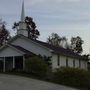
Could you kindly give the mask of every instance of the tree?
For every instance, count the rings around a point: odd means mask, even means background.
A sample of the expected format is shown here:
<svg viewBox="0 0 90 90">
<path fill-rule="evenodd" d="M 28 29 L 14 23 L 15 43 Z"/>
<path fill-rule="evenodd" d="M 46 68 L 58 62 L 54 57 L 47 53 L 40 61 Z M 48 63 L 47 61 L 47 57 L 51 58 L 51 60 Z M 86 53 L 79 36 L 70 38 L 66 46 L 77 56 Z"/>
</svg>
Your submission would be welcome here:
<svg viewBox="0 0 90 90">
<path fill-rule="evenodd" d="M 36 29 L 36 25 L 35 22 L 34 22 L 32 17 L 30 17 L 26 16 L 25 19 L 25 21 L 23 21 L 27 24 L 26 25 L 28 32 L 28 38 L 37 39 L 40 34 L 40 32 Z M 13 28 L 14 30 L 15 28 L 18 29 L 19 23 L 16 23 L 15 21 Z"/>
<path fill-rule="evenodd" d="M 48 43 L 56 46 L 60 46 L 60 45 L 62 38 L 56 33 L 52 33 L 51 36 L 48 37 L 47 40 Z"/>
<path fill-rule="evenodd" d="M 69 45 L 66 37 L 62 37 L 61 42 L 61 46 L 64 48 L 69 49 Z"/>
<path fill-rule="evenodd" d="M 82 45 L 84 42 L 81 38 L 82 37 L 76 36 L 78 37 L 72 37 L 71 40 L 71 50 L 72 50 L 76 53 L 80 53 L 78 54 L 82 53 L 83 50 Z"/>
<path fill-rule="evenodd" d="M 26 60 L 25 61 L 25 71 L 29 73 L 33 74 L 42 78 L 46 77 L 49 67 L 48 66 L 43 59 L 44 58 L 42 58 L 38 56 L 34 56 L 32 57 L 31 57 Z"/>
<path fill-rule="evenodd" d="M 36 25 L 34 21 L 33 22 L 33 18 L 27 16 L 26 18 L 25 16 L 25 22 L 27 25 L 28 33 L 28 37 L 34 39 L 38 38 L 38 37 L 40 34 L 38 30 L 36 29 Z"/>
<path fill-rule="evenodd" d="M 10 36 L 9 31 L 6 29 L 5 22 L 4 23 L 1 19 L 0 22 L 0 46 L 1 46 L 6 43 L 7 43 L 8 39 L 9 41 Z"/>
<path fill-rule="evenodd" d="M 48 43 L 56 46 L 60 46 L 64 48 L 67 48 L 68 47 L 67 38 L 65 37 L 61 37 L 56 33 L 52 33 L 47 39 L 47 41 Z"/>
</svg>

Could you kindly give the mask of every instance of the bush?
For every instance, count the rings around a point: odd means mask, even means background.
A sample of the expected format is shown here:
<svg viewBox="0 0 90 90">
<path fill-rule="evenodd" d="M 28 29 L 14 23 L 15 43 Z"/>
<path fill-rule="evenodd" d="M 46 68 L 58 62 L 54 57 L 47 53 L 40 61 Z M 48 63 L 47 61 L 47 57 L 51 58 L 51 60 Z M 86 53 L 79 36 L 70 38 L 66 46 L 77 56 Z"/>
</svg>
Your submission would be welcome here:
<svg viewBox="0 0 90 90">
<path fill-rule="evenodd" d="M 53 81 L 60 84 L 68 85 L 74 87 L 81 88 L 86 88 L 90 89 L 90 75 L 88 71 L 83 70 L 76 68 L 72 68 L 62 67 L 58 69 L 54 72 L 53 77 Z M 83 89 L 85 90 L 87 89 Z"/>
<path fill-rule="evenodd" d="M 44 61 L 43 59 L 37 56 L 33 56 L 35 57 L 31 57 L 26 60 L 25 61 L 25 69 L 26 67 L 25 71 L 29 73 L 33 74 L 42 78 L 46 77 L 48 70 L 48 66 Z"/>
</svg>

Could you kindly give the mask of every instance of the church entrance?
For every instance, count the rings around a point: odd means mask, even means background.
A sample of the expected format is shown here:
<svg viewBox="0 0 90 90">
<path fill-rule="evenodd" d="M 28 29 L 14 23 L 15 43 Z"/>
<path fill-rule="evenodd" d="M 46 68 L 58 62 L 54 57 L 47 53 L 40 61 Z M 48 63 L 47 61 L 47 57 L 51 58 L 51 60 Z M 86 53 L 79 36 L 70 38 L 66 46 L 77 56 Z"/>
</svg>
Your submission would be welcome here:
<svg viewBox="0 0 90 90">
<path fill-rule="evenodd" d="M 16 70 L 16 71 L 21 70 L 23 70 L 24 60 L 23 61 L 23 56 L 11 56 L 9 57 L 0 57 L 0 72 L 6 72 Z"/>
<path fill-rule="evenodd" d="M 23 68 L 23 56 L 16 56 L 15 59 L 15 69 L 18 70 L 22 70 Z"/>
</svg>

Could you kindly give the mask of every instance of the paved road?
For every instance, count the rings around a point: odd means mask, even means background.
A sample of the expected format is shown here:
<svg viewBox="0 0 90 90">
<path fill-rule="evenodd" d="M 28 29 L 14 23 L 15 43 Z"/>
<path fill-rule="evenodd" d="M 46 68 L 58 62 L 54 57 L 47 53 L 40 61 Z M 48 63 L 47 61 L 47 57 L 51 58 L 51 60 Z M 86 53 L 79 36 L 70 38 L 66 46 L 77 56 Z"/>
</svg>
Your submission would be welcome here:
<svg viewBox="0 0 90 90">
<path fill-rule="evenodd" d="M 38 80 L 32 79 L 27 78 L 18 76 L 10 75 L 8 75 L 0 74 L 0 90 L 76 90 L 68 87 L 67 87 L 59 85 L 46 82 Z"/>
</svg>

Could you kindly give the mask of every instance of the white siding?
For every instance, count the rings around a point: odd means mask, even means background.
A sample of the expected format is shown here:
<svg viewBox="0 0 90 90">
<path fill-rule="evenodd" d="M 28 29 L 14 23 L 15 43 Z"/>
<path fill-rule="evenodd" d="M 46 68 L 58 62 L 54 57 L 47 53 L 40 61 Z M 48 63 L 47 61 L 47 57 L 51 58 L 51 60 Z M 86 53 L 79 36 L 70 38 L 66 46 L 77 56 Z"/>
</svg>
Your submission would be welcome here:
<svg viewBox="0 0 90 90">
<path fill-rule="evenodd" d="M 59 66 L 58 63 L 58 55 L 53 54 L 52 57 L 52 68 L 55 69 L 53 68 L 58 68 L 63 66 L 64 67 L 65 66 L 66 68 L 66 57 L 64 56 L 59 56 Z"/>
<path fill-rule="evenodd" d="M 79 60 L 77 59 L 75 59 L 75 68 L 79 68 Z"/>
<path fill-rule="evenodd" d="M 21 46 L 22 47 L 38 55 L 41 54 L 39 55 L 46 56 L 51 56 L 51 54 L 49 50 L 49 49 L 46 48 L 38 44 L 33 42 L 30 40 L 28 40 L 23 38 L 20 38 L 16 39 L 16 40 L 12 42 L 12 44 Z"/>
<path fill-rule="evenodd" d="M 57 59 L 57 55 L 53 54 L 52 57 L 52 67 L 53 69 L 58 68 L 57 61 L 58 57 Z"/>
<path fill-rule="evenodd" d="M 27 30 L 19 30 L 18 29 L 17 34 L 21 34 L 27 37 L 28 37 L 28 33 Z"/>
<path fill-rule="evenodd" d="M 60 66 L 66 66 L 66 56 L 60 56 Z"/>
<path fill-rule="evenodd" d="M 4 48 L 4 50 L 0 51 L 0 57 L 4 57 L 11 56 L 21 56 L 22 54 L 21 53 L 16 51 L 16 50 L 9 47 L 5 47 L 7 48 Z"/>
<path fill-rule="evenodd" d="M 82 60 L 81 63 L 81 69 L 87 69 L 87 62 Z"/>
<path fill-rule="evenodd" d="M 69 58 L 68 56 L 68 65 L 69 67 L 73 67 L 73 58 Z"/>
</svg>

